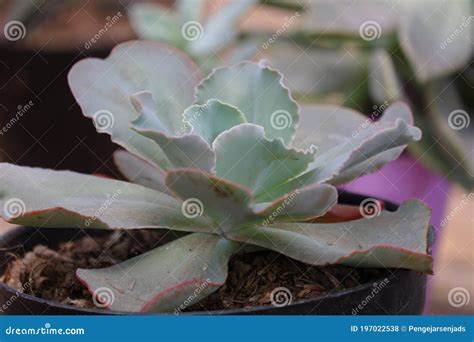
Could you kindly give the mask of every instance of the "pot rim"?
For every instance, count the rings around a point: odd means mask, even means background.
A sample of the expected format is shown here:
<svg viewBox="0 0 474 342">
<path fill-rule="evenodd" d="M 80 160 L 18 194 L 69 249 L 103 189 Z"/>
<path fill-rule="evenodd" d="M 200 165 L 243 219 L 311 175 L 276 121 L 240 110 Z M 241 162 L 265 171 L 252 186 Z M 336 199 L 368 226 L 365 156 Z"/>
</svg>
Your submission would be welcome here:
<svg viewBox="0 0 474 342">
<path fill-rule="evenodd" d="M 271 305 L 265 305 L 246 308 L 227 310 L 195 311 L 187 311 L 181 312 L 177 315 L 173 312 L 153 313 L 155 312 L 133 312 L 94 308 L 82 308 L 71 305 L 59 303 L 55 301 L 42 298 L 20 292 L 0 281 L 0 291 L 4 291 L 14 296 L 47 305 L 49 307 L 68 310 L 86 314 L 104 315 L 172 315 L 176 316 L 215 315 L 232 315 L 247 314 L 272 309 L 278 309 L 278 307 Z M 351 288 L 334 291 L 332 291 L 317 297 L 295 301 L 284 307 L 289 307 L 341 297 L 356 292 L 365 290 L 385 280 L 392 281 L 403 275 L 411 272 L 416 273 L 415 271 L 401 268 L 397 269 L 385 268 L 388 270 L 394 270 L 390 276 L 382 277 L 378 278 Z M 339 199 L 342 204 L 353 204 L 357 205 L 369 196 L 357 194 L 341 190 L 339 190 Z M 8 240 L 24 231 L 31 229 L 31 227 L 20 226 L 2 235 L 4 242 Z M 386 200 L 379 199 L 385 204 L 385 209 L 392 211 L 397 209 L 398 205 Z"/>
</svg>

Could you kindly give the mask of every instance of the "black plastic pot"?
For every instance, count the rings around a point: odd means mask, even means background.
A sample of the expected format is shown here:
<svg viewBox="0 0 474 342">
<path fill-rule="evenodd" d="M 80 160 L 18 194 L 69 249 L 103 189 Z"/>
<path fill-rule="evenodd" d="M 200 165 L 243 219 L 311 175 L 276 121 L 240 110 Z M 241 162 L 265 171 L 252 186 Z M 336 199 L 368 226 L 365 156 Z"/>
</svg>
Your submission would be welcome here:
<svg viewBox="0 0 474 342">
<path fill-rule="evenodd" d="M 330 293 L 317 298 L 298 301 L 283 307 L 264 306 L 247 309 L 232 310 L 211 312 L 184 312 L 183 315 L 311 315 L 349 315 L 353 314 L 370 315 L 412 315 L 421 314 L 424 306 L 426 286 L 426 276 L 413 271 L 399 269 L 394 271 L 389 277 L 372 281 L 354 288 Z M 54 247 L 65 241 L 78 239 L 84 236 L 84 231 L 72 228 L 65 229 L 20 227 L 0 237 L 0 272 L 3 272 L 13 255 L 23 254 L 39 244 Z M 69 315 L 73 314 L 88 315 L 123 315 L 132 314 L 127 312 L 107 311 L 99 309 L 83 309 L 46 300 L 18 292 L 4 284 L 0 282 L 0 314 L 15 315 Z M 342 192 L 340 196 L 340 203 L 357 205 L 366 197 Z M 102 230 L 88 230 L 88 235 L 95 237 L 111 232 Z M 385 209 L 394 211 L 398 206 L 385 202 Z M 379 287 L 380 291 L 375 291 L 375 287 Z M 379 284 L 384 283 L 383 287 Z"/>
</svg>

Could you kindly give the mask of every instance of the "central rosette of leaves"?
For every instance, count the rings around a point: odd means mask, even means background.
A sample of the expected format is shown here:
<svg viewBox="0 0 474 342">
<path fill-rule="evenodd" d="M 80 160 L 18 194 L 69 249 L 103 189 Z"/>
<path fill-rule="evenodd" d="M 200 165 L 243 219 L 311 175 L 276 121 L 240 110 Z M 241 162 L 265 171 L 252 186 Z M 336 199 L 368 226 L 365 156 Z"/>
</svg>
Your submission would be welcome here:
<svg viewBox="0 0 474 342">
<path fill-rule="evenodd" d="M 192 233 L 119 265 L 103 269 L 77 271 L 77 275 L 93 293 L 105 288 L 113 293 L 110 309 L 133 311 L 172 311 L 191 298 L 194 303 L 210 294 L 226 282 L 228 258 L 249 246 L 273 250 L 312 265 L 322 265 L 338 263 L 363 267 L 395 267 L 431 272 L 431 258 L 427 253 L 429 210 L 418 201 L 405 202 L 396 212 L 382 212 L 370 218 L 327 224 L 306 222 L 326 214 L 337 202 L 336 185 L 377 169 L 400 155 L 407 143 L 421 138 L 421 131 L 413 126 L 410 110 L 402 103 L 392 104 L 377 123 L 368 122 L 364 116 L 353 111 L 332 106 L 306 106 L 301 112 L 284 84 L 282 75 L 263 63 L 248 62 L 216 70 L 205 79 L 186 57 L 174 49 L 150 42 L 130 42 L 118 46 L 106 60 L 87 59 L 75 64 L 69 76 L 71 88 L 86 117 L 93 118 L 99 131 L 110 134 L 113 141 L 127 149 L 116 153 L 115 160 L 122 173 L 135 184 L 60 171 L 25 168 L 2 164 L 2 202 L 14 197 L 23 199 L 26 209 L 23 214 L 9 220 L 14 223 L 56 227 L 79 226 L 87 228 L 164 228 Z M 120 193 L 111 200 L 110 193 Z M 19 183 L 18 175 L 26 176 Z"/>
</svg>

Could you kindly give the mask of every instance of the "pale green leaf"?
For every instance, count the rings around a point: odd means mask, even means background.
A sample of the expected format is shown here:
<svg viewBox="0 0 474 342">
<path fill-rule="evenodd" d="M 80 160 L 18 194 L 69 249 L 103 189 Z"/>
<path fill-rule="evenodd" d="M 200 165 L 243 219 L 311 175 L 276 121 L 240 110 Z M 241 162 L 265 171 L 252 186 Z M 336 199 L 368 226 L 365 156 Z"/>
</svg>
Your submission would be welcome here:
<svg viewBox="0 0 474 342">
<path fill-rule="evenodd" d="M 174 131 L 182 129 L 181 113 L 194 102 L 193 92 L 201 77 L 200 73 L 192 62 L 184 55 L 178 51 L 154 42 L 132 41 L 121 44 L 114 48 L 110 56 L 103 60 L 95 58 L 89 58 L 81 61 L 74 65 L 69 74 L 69 83 L 73 94 L 86 117 L 94 118 L 99 127 L 99 131 L 110 134 L 113 141 L 146 160 L 163 168 L 168 168 L 167 159 L 156 144 L 131 129 L 130 121 L 136 118 L 136 113 L 130 101 L 130 96 L 146 89 L 152 93 L 157 106 L 156 111 L 163 118 L 176 118 L 170 124 L 170 130 Z"/>
<path fill-rule="evenodd" d="M 250 227 L 237 231 L 232 231 L 227 235 L 231 239 L 257 245 L 279 252 L 300 261 L 313 265 L 343 264 L 357 267 L 378 268 L 406 268 L 428 273 L 432 273 L 432 258 L 428 253 L 429 248 L 428 242 L 430 211 L 421 201 L 411 200 L 402 204 L 396 212 L 383 211 L 371 218 L 365 218 L 353 221 L 327 224 L 305 223 L 278 223 L 265 227 Z"/>
<path fill-rule="evenodd" d="M 170 8 L 167 8 L 159 4 L 145 3 L 135 3 L 130 8 L 128 12 L 128 18 L 133 29 L 140 38 L 150 40 L 162 42 L 177 47 L 183 47 L 186 42 L 181 34 L 182 18 Z"/>
<path fill-rule="evenodd" d="M 136 156 L 124 150 L 117 150 L 113 155 L 114 163 L 122 175 L 131 182 L 140 185 L 163 192 L 169 192 L 164 182 L 164 171 Z"/>
<path fill-rule="evenodd" d="M 213 226 L 218 227 L 219 232 L 224 234 L 228 231 L 254 224 L 261 225 L 270 222 L 305 220 L 323 215 L 337 202 L 337 192 L 334 187 L 324 184 L 317 184 L 306 188 L 296 189 L 270 203 L 264 203 L 256 204 L 249 189 L 220 178 L 198 171 L 185 169 L 170 171 L 167 175 L 165 184 L 188 205 L 183 208 L 190 214 L 206 216 L 213 220 Z"/>
<path fill-rule="evenodd" d="M 130 183 L 66 171 L 55 171 L 37 168 L 22 167 L 9 164 L 0 164 L 0 176 L 2 180 L 0 198 L 1 216 L 9 222 L 17 224 L 44 227 L 73 228 L 124 228 L 128 229 L 143 228 L 170 228 L 175 230 L 194 231 L 212 231 L 212 222 L 203 217 L 189 218 L 182 213 L 182 201 L 167 194 Z"/>
<path fill-rule="evenodd" d="M 285 143 L 289 144 L 293 138 L 299 119 L 298 106 L 292 98 L 289 91 L 283 84 L 282 75 L 266 66 L 263 62 L 259 64 L 246 62 L 230 67 L 217 69 L 202 82 L 197 89 L 198 104 L 203 104 L 210 99 L 216 99 L 236 107 L 243 113 L 247 121 L 264 127 L 266 136 L 271 139 L 282 138 Z"/>
<path fill-rule="evenodd" d="M 110 309 L 119 311 L 140 312 L 172 312 L 179 313 L 186 307 L 196 303 L 218 289 L 226 281 L 228 268 L 227 264 L 229 259 L 239 248 L 240 244 L 215 235 L 196 233 L 181 238 L 119 264 L 104 269 L 78 269 L 76 274 L 98 301 L 101 297 L 101 292 L 110 294 L 104 304 Z"/>
<path fill-rule="evenodd" d="M 224 131 L 230 129 L 235 126 L 246 122 L 242 113 L 235 107 L 228 105 L 217 100 L 210 100 L 202 105 L 194 105 L 190 107 L 183 113 L 184 121 L 186 123 L 191 127 L 191 133 L 201 136 L 205 140 L 211 145 L 217 136 Z"/>
<path fill-rule="evenodd" d="M 314 159 L 312 152 L 305 152 L 286 148 L 281 140 L 266 140 L 263 128 L 252 124 L 241 124 L 219 135 L 214 142 L 213 147 L 217 156 L 216 172 L 218 176 L 239 184 L 243 185 L 252 190 L 253 195 L 257 198 L 264 194 L 269 190 L 303 173 Z"/>
</svg>

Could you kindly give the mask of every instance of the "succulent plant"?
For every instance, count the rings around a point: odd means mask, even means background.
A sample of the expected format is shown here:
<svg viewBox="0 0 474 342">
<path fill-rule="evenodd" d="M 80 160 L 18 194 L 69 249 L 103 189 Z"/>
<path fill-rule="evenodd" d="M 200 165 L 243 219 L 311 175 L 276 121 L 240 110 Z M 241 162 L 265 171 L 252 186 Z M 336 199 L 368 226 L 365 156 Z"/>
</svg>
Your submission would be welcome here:
<svg viewBox="0 0 474 342">
<path fill-rule="evenodd" d="M 185 303 L 195 303 L 217 290 L 226 281 L 229 259 L 237 253 L 250 252 L 257 248 L 275 251 L 311 265 L 339 264 L 375 268 L 405 268 L 427 273 L 432 272 L 432 259 L 428 252 L 430 210 L 417 199 L 404 202 L 394 213 L 385 210 L 350 221 L 326 223 L 317 221 L 337 205 L 338 194 L 335 185 L 375 170 L 400 155 L 407 143 L 421 138 L 421 131 L 412 125 L 410 109 L 400 101 L 391 105 L 378 122 L 371 122 L 355 111 L 335 106 L 306 106 L 300 109 L 285 86 L 282 75 L 263 62 L 257 63 L 246 62 L 214 70 L 206 79 L 187 57 L 173 48 L 152 42 L 134 41 L 118 45 L 107 59 L 86 59 L 78 62 L 69 73 L 70 87 L 85 116 L 93 119 L 98 131 L 110 134 L 113 141 L 126 149 L 116 152 L 115 161 L 119 169 L 131 182 L 108 179 L 66 171 L 57 171 L 0 164 L 0 204 L 3 208 L 3 217 L 11 223 L 41 227 L 68 227 L 116 229 L 160 228 L 189 233 L 165 245 L 111 267 L 100 269 L 79 269 L 76 274 L 93 294 L 105 289 L 114 293 L 109 308 L 115 310 L 167 312 Z"/>
<path fill-rule="evenodd" d="M 416 125 L 425 131 L 424 140 L 410 146 L 410 151 L 426 165 L 468 189 L 473 187 L 474 160 L 468 151 L 472 146 L 473 128 L 469 126 L 471 116 L 472 102 L 468 95 L 472 87 L 472 40 L 473 2 L 468 0 L 438 2 L 431 0 L 409 1 L 359 1 L 341 0 L 337 1 L 315 0 L 310 2 L 300 1 L 274 1 L 278 4 L 299 4 L 302 20 L 272 46 L 269 53 L 275 65 L 288 71 L 293 88 L 303 94 L 307 98 L 311 96 L 324 96 L 331 92 L 340 92 L 346 105 L 356 108 L 369 108 L 374 104 L 402 100 L 410 104 L 414 111 Z M 306 50 L 303 57 L 300 49 Z M 301 47 L 295 49 L 295 43 Z M 427 11 L 428 6 L 434 10 Z"/>
<path fill-rule="evenodd" d="M 216 64 L 223 64 L 222 59 L 228 64 L 253 57 L 257 50 L 255 44 L 249 42 L 236 44 L 239 37 L 237 27 L 238 21 L 258 2 L 254 0 L 231 0 L 210 14 L 211 5 L 217 6 L 210 1 L 177 0 L 174 9 L 170 9 L 155 3 L 137 3 L 132 5 L 129 10 L 129 16 L 131 24 L 138 36 L 143 39 L 159 41 L 176 47 L 184 51 L 194 59 L 204 71 L 211 70 Z"/>
</svg>

